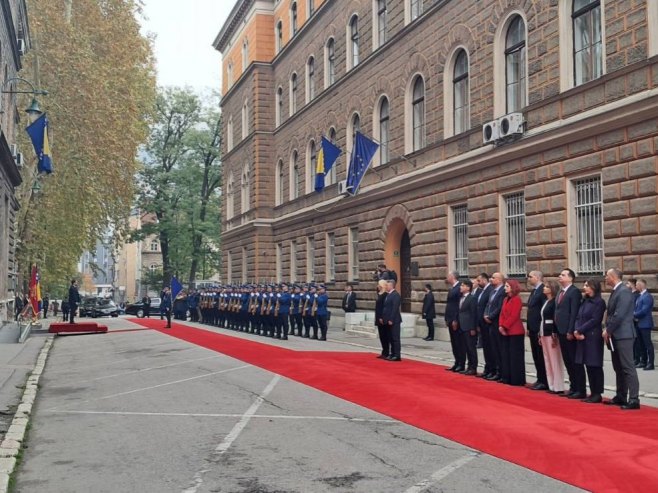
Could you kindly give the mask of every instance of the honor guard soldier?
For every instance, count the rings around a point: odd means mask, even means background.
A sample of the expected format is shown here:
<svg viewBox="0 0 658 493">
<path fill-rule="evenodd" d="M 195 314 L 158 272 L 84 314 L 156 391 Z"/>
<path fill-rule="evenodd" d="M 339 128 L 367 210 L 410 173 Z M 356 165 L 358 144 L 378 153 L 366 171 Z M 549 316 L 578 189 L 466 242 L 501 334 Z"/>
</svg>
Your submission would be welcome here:
<svg viewBox="0 0 658 493">
<path fill-rule="evenodd" d="M 270 337 L 274 337 L 275 330 L 274 327 L 274 303 L 275 305 L 273 287 L 271 284 L 267 286 L 266 300 L 265 317 L 264 321 L 265 323 L 266 336 Z"/>
<path fill-rule="evenodd" d="M 250 297 L 248 287 L 243 285 L 241 292 L 240 303 L 240 317 L 239 330 L 243 332 L 247 331 L 249 326 L 248 313 Z"/>
<path fill-rule="evenodd" d="M 207 289 L 204 289 L 201 300 L 202 322 L 204 324 L 208 324 L 209 322 L 208 308 L 209 292 Z"/>
<path fill-rule="evenodd" d="M 303 327 L 301 309 L 303 301 L 302 302 L 301 287 L 296 284 L 293 287 L 293 292 L 291 295 L 290 326 L 290 331 L 291 335 L 303 336 L 303 332 L 302 331 Z"/>
<path fill-rule="evenodd" d="M 324 285 L 320 285 L 316 300 L 317 309 L 316 312 L 317 322 L 319 326 L 320 330 L 320 341 L 326 341 L 327 337 L 328 306 L 328 301 L 329 299 L 326 293 L 326 288 Z"/>
<path fill-rule="evenodd" d="M 265 327 L 264 323 L 265 315 L 265 310 L 267 301 L 267 297 L 264 285 L 259 285 L 259 290 L 257 298 L 257 308 L 256 312 L 257 318 L 257 335 L 265 335 Z"/>
<path fill-rule="evenodd" d="M 292 297 L 289 291 L 288 285 L 284 283 L 282 286 L 282 292 L 277 295 L 278 297 L 277 301 L 278 307 L 276 314 L 278 319 L 277 322 L 277 336 L 284 340 L 288 340 L 289 326 L 289 320 Z"/>
<path fill-rule="evenodd" d="M 318 298 L 317 287 L 313 284 L 310 289 L 311 301 L 312 301 L 311 305 L 310 322 L 311 327 L 313 331 L 312 339 L 318 340 L 318 323 L 317 314 Z"/>
<path fill-rule="evenodd" d="M 304 303 L 302 312 L 303 314 L 303 322 L 305 331 L 304 334 L 305 339 L 310 337 L 310 331 L 311 327 L 315 325 L 315 327 L 314 333 L 315 333 L 317 339 L 317 326 L 315 323 L 313 312 L 313 307 L 315 300 L 315 287 L 311 285 L 306 290 L 304 297 Z"/>
<path fill-rule="evenodd" d="M 253 284 L 250 288 L 249 298 L 248 315 L 247 314 L 248 320 L 247 331 L 254 334 L 255 328 L 255 310 L 257 291 L 257 287 Z"/>
</svg>

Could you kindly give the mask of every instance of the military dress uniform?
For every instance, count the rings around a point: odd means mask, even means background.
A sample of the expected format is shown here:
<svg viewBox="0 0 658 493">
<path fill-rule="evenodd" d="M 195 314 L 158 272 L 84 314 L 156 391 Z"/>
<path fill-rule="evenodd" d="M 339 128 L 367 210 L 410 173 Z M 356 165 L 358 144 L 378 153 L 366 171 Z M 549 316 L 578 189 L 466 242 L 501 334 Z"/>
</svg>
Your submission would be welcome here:
<svg viewBox="0 0 658 493">
<path fill-rule="evenodd" d="M 286 340 L 288 339 L 290 310 L 292 298 L 287 289 L 284 289 L 283 292 L 277 294 L 277 302 L 278 306 L 277 317 L 277 337 Z"/>
<path fill-rule="evenodd" d="M 317 322 L 319 326 L 320 330 L 320 340 L 326 341 L 327 335 L 328 307 L 328 301 L 329 299 L 324 286 L 320 286 L 320 293 L 315 296 L 317 296 L 316 301 L 317 308 L 316 312 Z"/>
</svg>

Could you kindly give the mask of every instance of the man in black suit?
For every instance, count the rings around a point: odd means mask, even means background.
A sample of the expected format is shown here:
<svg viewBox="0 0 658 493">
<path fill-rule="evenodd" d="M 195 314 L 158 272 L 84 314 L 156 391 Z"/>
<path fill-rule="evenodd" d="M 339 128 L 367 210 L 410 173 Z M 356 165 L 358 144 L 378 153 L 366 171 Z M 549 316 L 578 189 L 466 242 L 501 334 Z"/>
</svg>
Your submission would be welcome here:
<svg viewBox="0 0 658 493">
<path fill-rule="evenodd" d="M 489 300 L 490 295 L 493 290 L 492 286 L 489 282 L 489 275 L 486 273 L 480 273 L 476 279 L 479 287 L 475 296 L 478 303 L 478 324 L 484 357 L 485 362 L 483 375 L 478 375 L 484 378 L 491 377 L 495 372 L 495 367 L 494 363 L 495 359 L 492 354 L 492 349 L 489 330 L 489 324 L 484 319 L 484 312 Z"/>
<path fill-rule="evenodd" d="M 342 302 L 342 307 L 345 313 L 351 313 L 356 312 L 357 307 L 356 302 L 356 293 L 353 292 L 352 286 L 348 284 L 345 289 L 346 289 Z"/>
<path fill-rule="evenodd" d="M 482 317 L 488 328 L 490 348 L 492 363 L 491 373 L 487 380 L 498 381 L 501 379 L 500 373 L 501 351 L 501 340 L 502 336 L 499 331 L 499 318 L 505 296 L 504 286 L 505 282 L 505 278 L 501 272 L 495 272 L 491 278 L 492 289 Z"/>
<path fill-rule="evenodd" d="M 458 320 L 460 336 L 462 337 L 464 349 L 468 359 L 468 367 L 460 373 L 467 375 L 477 375 L 478 358 L 477 351 L 477 309 L 477 300 L 471 293 L 473 285 L 471 280 L 466 280 L 461 283 L 460 290 L 461 296 L 459 305 Z"/>
<path fill-rule="evenodd" d="M 446 370 L 456 372 L 464 371 L 466 355 L 462 339 L 459 333 L 458 323 L 459 309 L 459 303 L 461 296 L 459 278 L 459 274 L 454 271 L 450 271 L 445 282 L 449 287 L 446 302 L 444 317 L 445 322 L 449 332 L 452 351 L 454 359 L 454 365 Z"/>
<path fill-rule="evenodd" d="M 430 341 L 434 340 L 434 318 L 436 317 L 435 304 L 435 300 L 432 291 L 432 286 L 429 284 L 425 284 L 425 294 L 423 299 L 422 314 L 422 318 L 426 320 L 427 325 L 428 329 L 428 335 L 423 339 L 426 341 Z"/>
<path fill-rule="evenodd" d="M 563 359 L 570 381 L 570 391 L 562 396 L 574 399 L 586 399 L 586 378 L 584 365 L 575 363 L 576 349 L 576 340 L 573 334 L 577 315 L 582 299 L 581 293 L 573 284 L 575 277 L 575 272 L 568 268 L 561 271 L 558 277 L 558 282 L 561 288 L 556 300 L 555 319 L 555 325 L 557 329 Z"/>
<path fill-rule="evenodd" d="M 383 307 L 383 321 L 385 326 L 390 330 L 391 346 L 391 353 L 387 359 L 389 361 L 401 361 L 401 345 L 400 336 L 402 319 L 400 310 L 401 304 L 401 296 L 395 289 L 396 282 L 390 278 L 387 282 L 387 295 Z"/>
<path fill-rule="evenodd" d="M 604 404 L 619 405 L 625 410 L 640 409 L 639 392 L 639 383 L 633 357 L 633 345 L 635 334 L 635 329 L 633 320 L 634 304 L 634 298 L 632 292 L 625 287 L 622 282 L 622 274 L 620 270 L 613 268 L 606 271 L 605 282 L 613 290 L 608 302 L 606 327 L 602 335 L 607 345 L 612 351 L 612 361 L 616 376 L 616 396 Z"/>
<path fill-rule="evenodd" d="M 539 335 L 541 323 L 541 311 L 543 306 L 546 301 L 546 297 L 543 292 L 543 273 L 539 271 L 531 271 L 528 276 L 528 280 L 532 289 L 527 302 L 527 329 L 526 333 L 530 340 L 530 344 L 532 356 L 537 375 L 537 381 L 530 388 L 533 390 L 548 390 L 548 384 L 544 359 L 543 350 L 539 343 Z"/>
<path fill-rule="evenodd" d="M 73 324 L 77 309 L 80 302 L 80 297 L 77 284 L 77 280 L 72 279 L 68 294 L 69 303 L 70 311 L 69 319 L 69 323 Z"/>
</svg>

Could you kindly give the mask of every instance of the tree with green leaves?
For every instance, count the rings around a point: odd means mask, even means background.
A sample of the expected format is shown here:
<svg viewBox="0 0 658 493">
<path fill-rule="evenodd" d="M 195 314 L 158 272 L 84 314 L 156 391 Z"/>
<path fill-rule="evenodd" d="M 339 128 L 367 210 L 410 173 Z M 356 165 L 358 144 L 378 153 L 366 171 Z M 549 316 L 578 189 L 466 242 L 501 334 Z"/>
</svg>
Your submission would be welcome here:
<svg viewBox="0 0 658 493">
<path fill-rule="evenodd" d="M 221 130 L 221 118 L 216 95 L 206 102 L 189 89 L 173 88 L 162 88 L 157 97 L 155 108 L 155 119 L 151 128 L 151 134 L 143 154 L 143 167 L 138 176 L 138 206 L 143 213 L 153 213 L 157 220 L 144 226 L 132 239 L 142 239 L 155 233 L 158 237 L 162 254 L 164 283 L 168 284 L 174 275 L 193 284 L 201 266 L 207 263 L 208 273 L 216 272 L 219 264 L 216 253 L 220 240 L 220 216 L 221 164 L 220 158 Z"/>
</svg>

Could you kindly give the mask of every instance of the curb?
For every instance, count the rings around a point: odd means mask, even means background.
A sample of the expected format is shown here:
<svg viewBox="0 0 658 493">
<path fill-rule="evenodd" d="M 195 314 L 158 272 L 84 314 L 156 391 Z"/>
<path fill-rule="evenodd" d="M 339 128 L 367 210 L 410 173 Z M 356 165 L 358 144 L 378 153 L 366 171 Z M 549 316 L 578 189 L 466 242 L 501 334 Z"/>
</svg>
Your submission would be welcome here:
<svg viewBox="0 0 658 493">
<path fill-rule="evenodd" d="M 0 445 L 0 493 L 7 493 L 9 485 L 9 480 L 16 466 L 17 462 L 16 457 L 21 449 L 32 410 L 35 401 L 39 380 L 44 370 L 49 351 L 53 344 L 53 337 L 48 337 L 38 356 L 35 366 L 27 380 L 22 398 L 6 434 Z"/>
</svg>

